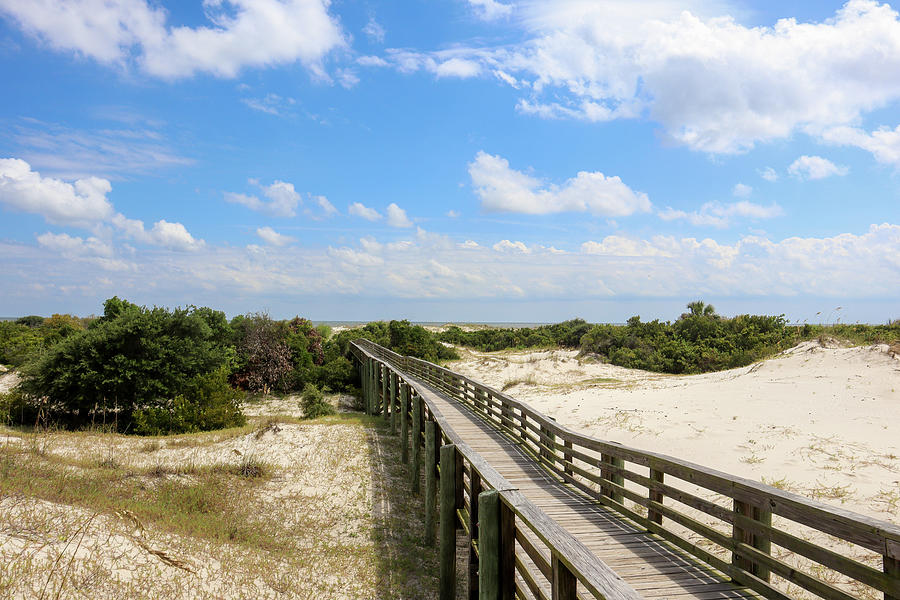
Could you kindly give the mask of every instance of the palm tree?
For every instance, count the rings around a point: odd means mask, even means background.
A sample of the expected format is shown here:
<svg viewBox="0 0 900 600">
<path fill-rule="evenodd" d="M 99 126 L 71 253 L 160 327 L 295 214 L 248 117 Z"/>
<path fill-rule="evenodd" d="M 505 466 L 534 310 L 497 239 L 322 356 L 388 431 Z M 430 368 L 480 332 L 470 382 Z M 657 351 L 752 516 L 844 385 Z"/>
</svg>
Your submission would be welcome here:
<svg viewBox="0 0 900 600">
<path fill-rule="evenodd" d="M 687 303 L 686 307 L 689 309 L 690 313 L 685 313 L 681 315 L 682 319 L 692 316 L 700 316 L 705 317 L 718 318 L 713 305 L 707 304 L 700 300 Z"/>
</svg>

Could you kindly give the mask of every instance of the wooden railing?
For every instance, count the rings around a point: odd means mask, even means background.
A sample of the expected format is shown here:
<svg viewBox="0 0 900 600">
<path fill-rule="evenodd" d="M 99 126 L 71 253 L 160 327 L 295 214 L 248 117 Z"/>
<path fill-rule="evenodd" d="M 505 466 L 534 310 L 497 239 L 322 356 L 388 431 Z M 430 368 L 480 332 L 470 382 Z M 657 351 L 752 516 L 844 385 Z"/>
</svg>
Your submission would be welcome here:
<svg viewBox="0 0 900 600">
<path fill-rule="evenodd" d="M 791 600 L 799 589 L 829 600 L 850 600 L 882 597 L 886 600 L 900 600 L 900 526 L 830 506 L 783 490 L 672 457 L 586 436 L 559 424 L 520 401 L 466 377 L 423 360 L 401 356 L 363 339 L 353 344 L 371 411 L 382 408 L 371 404 L 387 398 L 385 415 L 408 415 L 406 400 L 397 411 L 391 379 L 397 377 L 394 368 L 424 382 L 457 400 L 510 437 L 556 477 L 732 578 L 736 583 L 774 600 Z M 413 407 L 414 440 L 418 440 L 415 420 L 434 420 L 447 441 L 456 446 L 457 507 L 471 533 L 478 512 L 466 498 L 477 498 L 482 487 L 497 490 L 503 505 L 551 549 L 552 565 L 515 528 L 506 532 L 501 510 L 501 534 L 518 542 L 529 558 L 508 555 L 503 563 L 506 575 L 512 575 L 511 561 L 535 598 L 544 598 L 532 569 L 526 568 L 526 561 L 537 567 L 539 574 L 551 581 L 555 597 L 575 598 L 575 581 L 597 598 L 637 597 L 636 593 L 580 544 L 510 486 L 448 427 L 434 409 L 425 405 L 417 414 Z"/>
</svg>

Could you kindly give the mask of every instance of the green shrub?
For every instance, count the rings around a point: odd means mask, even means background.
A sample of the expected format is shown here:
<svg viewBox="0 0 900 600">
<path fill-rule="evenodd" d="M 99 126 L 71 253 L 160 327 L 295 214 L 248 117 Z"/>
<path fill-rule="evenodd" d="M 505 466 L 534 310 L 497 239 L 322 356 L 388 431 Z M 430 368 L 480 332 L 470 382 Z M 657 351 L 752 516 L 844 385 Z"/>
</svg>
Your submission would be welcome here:
<svg viewBox="0 0 900 600">
<path fill-rule="evenodd" d="M 139 409 L 134 412 L 134 432 L 143 435 L 160 435 L 176 433 L 189 433 L 240 426 L 247 423 L 240 406 L 244 394 L 229 385 L 226 369 L 221 368 L 213 372 L 197 376 L 189 384 L 184 394 L 179 394 L 175 398 L 160 405 Z"/>
<path fill-rule="evenodd" d="M 333 406 L 325 400 L 323 392 L 319 388 L 309 382 L 304 388 L 301 396 L 300 407 L 303 413 L 304 419 L 312 419 L 328 415 L 334 414 L 335 410 Z"/>
<path fill-rule="evenodd" d="M 89 422 L 99 414 L 114 411 L 120 424 L 127 426 L 133 411 L 158 407 L 166 410 L 178 395 L 189 398 L 199 376 L 215 371 L 231 363 L 233 351 L 228 344 L 228 329 L 224 314 L 210 309 L 193 307 L 171 311 L 161 308 L 146 309 L 112 297 L 105 305 L 104 315 L 85 330 L 73 332 L 22 368 L 23 379 L 20 388 L 35 403 L 40 402 L 48 416 L 58 416 L 77 423 Z"/>
</svg>

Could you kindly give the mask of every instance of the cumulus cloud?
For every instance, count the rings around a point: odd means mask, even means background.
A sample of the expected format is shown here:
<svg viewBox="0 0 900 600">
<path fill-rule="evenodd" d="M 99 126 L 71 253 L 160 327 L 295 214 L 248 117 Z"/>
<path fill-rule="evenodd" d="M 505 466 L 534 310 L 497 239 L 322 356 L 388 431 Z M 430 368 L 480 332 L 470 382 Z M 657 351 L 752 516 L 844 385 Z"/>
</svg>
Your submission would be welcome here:
<svg viewBox="0 0 900 600">
<path fill-rule="evenodd" d="M 286 246 L 296 241 L 296 238 L 276 232 L 270 227 L 266 226 L 266 227 L 257 228 L 256 232 L 259 237 L 269 245 L 281 247 Z"/>
<path fill-rule="evenodd" d="M 234 77 L 244 68 L 288 64 L 299 62 L 319 76 L 324 76 L 321 64 L 326 53 L 346 45 L 340 25 L 328 12 L 329 0 L 213 0 L 202 3 L 210 26 L 191 27 L 167 25 L 167 11 L 156 3 L 145 0 L 109 0 L 99 3 L 92 0 L 70 0 L 64 3 L 47 0 L 28 1 L 0 0 L 0 11 L 15 20 L 24 31 L 57 49 L 68 51 L 111 65 L 127 65 L 133 62 L 150 75 L 166 79 L 189 77 L 198 73 L 208 73 L 220 77 Z"/>
<path fill-rule="evenodd" d="M 225 192 L 224 199 L 228 202 L 243 205 L 252 210 L 280 217 L 295 217 L 297 207 L 302 201 L 300 195 L 291 183 L 278 180 L 267 186 L 260 186 L 263 194 L 269 201 L 265 201 L 256 196 L 239 193 Z"/>
<path fill-rule="evenodd" d="M 56 234 L 48 232 L 37 236 L 37 240 L 40 245 L 44 247 L 77 256 L 88 255 L 106 257 L 112 257 L 114 253 L 111 245 L 93 236 L 86 238 L 74 236 L 64 233 Z"/>
<path fill-rule="evenodd" d="M 501 3 L 496 0 L 468 0 L 469 5 L 473 7 L 480 18 L 490 21 L 502 17 L 509 16 L 513 10 L 513 5 Z"/>
<path fill-rule="evenodd" d="M 204 240 L 199 240 L 193 237 L 181 223 L 175 222 L 168 222 L 165 220 L 161 220 L 154 223 L 152 230 L 148 232 L 146 241 L 170 249 L 184 251 L 193 251 L 202 248 L 205 244 Z"/>
<path fill-rule="evenodd" d="M 778 173 L 771 167 L 765 167 L 767 168 L 758 171 L 759 176 L 763 179 L 770 182 L 776 182 L 779 177 Z"/>
<path fill-rule="evenodd" d="M 598 216 L 621 217 L 651 210 L 651 204 L 646 194 L 633 191 L 616 176 L 606 176 L 600 172 L 580 172 L 561 186 L 546 185 L 536 178 L 511 168 L 507 159 L 480 151 L 468 168 L 475 191 L 481 200 L 483 210 L 491 212 L 509 212 L 531 214 L 544 214 L 564 212 L 590 212 Z"/>
<path fill-rule="evenodd" d="M 530 254 L 531 250 L 521 241 L 512 241 L 504 239 L 492 246 L 495 251 L 502 252 L 509 252 L 526 254 Z"/>
<path fill-rule="evenodd" d="M 819 134 L 820 139 L 826 143 L 834 145 L 858 147 L 871 153 L 879 163 L 890 164 L 896 167 L 900 167 L 900 125 L 894 129 L 884 127 L 870 133 L 858 128 L 845 126 L 825 130 Z"/>
<path fill-rule="evenodd" d="M 382 219 L 382 215 L 372 208 L 367 207 L 361 203 L 355 202 L 348 206 L 348 214 L 352 216 L 356 216 L 373 222 Z"/>
<path fill-rule="evenodd" d="M 796 159 L 788 168 L 788 173 L 795 177 L 804 180 L 814 180 L 823 179 L 832 176 L 843 176 L 849 173 L 849 168 L 844 166 L 838 166 L 829 160 L 822 157 L 803 155 Z"/>
<path fill-rule="evenodd" d="M 746 26 L 727 14 L 733 10 L 727 3 L 710 0 L 603 1 L 559 0 L 552 2 L 523 2 L 517 10 L 528 40 L 519 44 L 494 47 L 461 47 L 431 52 L 394 51 L 385 59 L 402 73 L 423 69 L 434 72 L 449 60 L 477 63 L 481 68 L 468 67 L 465 76 L 483 75 L 521 83 L 524 94 L 517 102 L 518 111 L 546 118 L 573 118 L 596 122 L 615 119 L 648 118 L 660 124 L 667 139 L 701 152 L 728 154 L 746 152 L 758 143 L 787 138 L 800 131 L 816 136 L 832 128 L 853 126 L 866 114 L 900 100 L 900 79 L 891 75 L 900 69 L 900 17 L 890 5 L 873 0 L 850 0 L 830 18 L 817 23 L 783 19 L 768 26 Z M 873 133 L 845 131 L 829 134 L 846 139 L 851 132 L 854 145 L 879 147 L 887 141 Z"/>
<path fill-rule="evenodd" d="M 386 209 L 387 219 L 387 224 L 392 227 L 403 228 L 413 227 L 413 223 L 408 217 L 405 210 L 401 208 L 395 203 L 391 203 Z"/>
<path fill-rule="evenodd" d="M 732 195 L 736 197 L 749 197 L 752 193 L 753 189 L 751 186 L 741 183 L 737 183 L 734 187 L 732 191 Z"/>
<path fill-rule="evenodd" d="M 699 211 L 688 212 L 668 207 L 657 214 L 660 218 L 667 221 L 684 220 L 696 226 L 712 226 L 722 228 L 730 226 L 736 218 L 765 219 L 773 218 L 784 214 L 782 208 L 776 204 L 766 206 L 747 201 L 740 201 L 729 204 L 724 204 L 716 202 L 705 203 Z"/>
<path fill-rule="evenodd" d="M 433 70 L 438 77 L 447 77 L 468 78 L 476 76 L 480 73 L 481 67 L 479 63 L 471 60 L 467 60 L 460 58 L 451 58 L 443 62 L 436 64 Z"/>
<path fill-rule="evenodd" d="M 108 180 L 95 177 L 79 179 L 71 183 L 48 177 L 42 177 L 39 172 L 33 171 L 28 163 L 20 159 L 9 158 L 0 160 L 0 203 L 14 210 L 40 215 L 52 224 L 85 227 L 95 224 L 111 217 L 114 211 L 112 203 L 105 197 L 113 188 Z"/>
</svg>

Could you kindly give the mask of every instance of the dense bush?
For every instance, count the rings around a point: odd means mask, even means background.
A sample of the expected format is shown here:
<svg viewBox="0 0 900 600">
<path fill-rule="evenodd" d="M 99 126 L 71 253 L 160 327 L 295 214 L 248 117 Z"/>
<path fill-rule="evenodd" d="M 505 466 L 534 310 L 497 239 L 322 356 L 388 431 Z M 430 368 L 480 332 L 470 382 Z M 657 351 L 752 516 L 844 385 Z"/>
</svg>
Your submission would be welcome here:
<svg viewBox="0 0 900 600">
<path fill-rule="evenodd" d="M 54 345 L 61 340 L 73 334 L 85 329 L 85 323 L 89 319 L 82 319 L 69 315 L 54 314 L 49 318 L 34 316 L 23 317 L 14 321 L 0 321 L 0 364 L 20 366 Z"/>
<path fill-rule="evenodd" d="M 167 409 L 180 394 L 186 398 L 197 389 L 199 377 L 228 366 L 234 353 L 228 342 L 229 329 L 223 313 L 204 308 L 189 308 L 170 311 L 160 308 L 144 308 L 113 298 L 105 304 L 104 316 L 93 323 L 88 329 L 67 336 L 28 363 L 22 370 L 23 380 L 19 388 L 49 416 L 54 415 L 76 422 L 86 422 L 103 418 L 112 411 L 119 422 L 128 424 L 135 410 Z"/>
<path fill-rule="evenodd" d="M 300 407 L 303 413 L 304 419 L 312 419 L 328 415 L 334 414 L 335 410 L 333 406 L 325 400 L 323 392 L 313 384 L 307 383 L 304 388 L 301 395 Z"/>
<path fill-rule="evenodd" d="M 411 325 L 408 320 L 386 322 L 381 321 L 370 323 L 361 328 L 356 328 L 344 331 L 334 337 L 332 342 L 340 353 L 346 355 L 349 351 L 349 343 L 356 339 L 367 339 L 401 354 L 415 357 L 434 362 L 460 358 L 455 350 L 441 343 L 441 338 L 418 325 Z M 443 340 L 452 344 L 452 340 Z"/>
<path fill-rule="evenodd" d="M 136 410 L 134 414 L 134 432 L 143 435 L 162 435 L 166 434 L 205 431 L 240 426 L 246 424 L 246 420 L 241 410 L 241 404 L 244 394 L 229 385 L 227 369 L 223 367 L 209 373 L 199 375 L 190 381 L 184 392 L 159 405 Z"/>
<path fill-rule="evenodd" d="M 471 331 L 465 331 L 457 326 L 451 326 L 437 336 L 441 341 L 473 348 L 483 351 L 497 351 L 507 349 L 519 349 L 539 347 L 564 347 L 577 348 L 582 337 L 592 326 L 583 319 L 577 318 L 560 323 L 529 328 L 488 328 Z"/>
<path fill-rule="evenodd" d="M 700 302 L 688 304 L 690 312 L 683 314 L 673 323 L 657 321 L 642 322 L 639 316 L 631 317 L 625 326 L 596 325 L 581 338 L 582 353 L 595 353 L 606 357 L 611 363 L 622 366 L 676 374 L 704 372 L 744 366 L 792 345 L 796 339 L 796 329 L 787 326 L 784 316 L 762 316 L 740 315 L 730 319 L 717 316 L 713 307 Z"/>
</svg>

